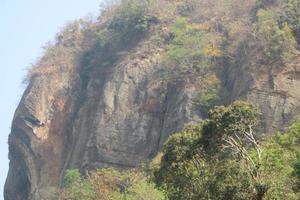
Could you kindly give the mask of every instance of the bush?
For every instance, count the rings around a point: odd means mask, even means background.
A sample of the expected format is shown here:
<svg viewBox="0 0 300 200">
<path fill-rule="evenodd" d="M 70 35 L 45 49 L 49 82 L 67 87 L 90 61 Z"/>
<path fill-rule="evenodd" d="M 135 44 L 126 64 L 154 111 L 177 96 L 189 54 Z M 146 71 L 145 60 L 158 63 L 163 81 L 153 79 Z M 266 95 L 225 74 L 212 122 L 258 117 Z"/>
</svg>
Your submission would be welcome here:
<svg viewBox="0 0 300 200">
<path fill-rule="evenodd" d="M 110 29 L 120 34 L 121 38 L 123 41 L 125 43 L 129 41 L 134 37 L 139 34 L 143 33 L 149 30 L 151 24 L 155 22 L 156 21 L 156 17 L 150 15 L 148 11 L 149 5 L 149 1 L 145 0 L 122 0 L 119 8 L 116 12 L 116 15 L 115 15 L 110 23 L 109 28 Z"/>
<path fill-rule="evenodd" d="M 297 159 L 294 164 L 293 169 L 293 175 L 296 179 L 295 186 L 294 188 L 296 192 L 300 193 L 300 152 L 298 152 L 297 155 L 296 159 L 297 157 Z"/>
<path fill-rule="evenodd" d="M 168 35 L 165 39 L 165 44 L 164 65 L 167 66 L 166 71 L 169 78 L 177 80 L 181 78 L 186 79 L 186 76 L 195 77 L 200 75 L 198 74 L 207 74 L 211 70 L 215 63 L 216 59 L 222 56 L 222 52 L 220 46 L 221 37 L 217 34 L 214 34 L 208 31 L 206 25 L 190 22 L 188 18 L 184 17 L 177 17 L 173 23 L 166 28 L 167 35 Z"/>
<path fill-rule="evenodd" d="M 60 194 L 59 196 L 59 200 L 90 200 L 94 199 L 95 195 L 94 191 L 92 190 L 92 186 L 84 179 L 81 176 L 80 172 L 76 169 L 71 169 L 73 170 L 67 170 L 64 177 L 63 182 L 63 190 Z"/>
<path fill-rule="evenodd" d="M 280 17 L 280 23 L 283 24 L 287 23 L 289 26 L 294 32 L 298 41 L 299 44 L 300 40 L 300 4 L 299 0 L 284 0 L 283 3 L 284 9 L 283 7 L 283 12 Z"/>
<path fill-rule="evenodd" d="M 82 182 L 81 174 L 80 173 L 78 169 L 73 169 L 71 170 L 67 170 L 64 177 L 63 181 L 63 185 L 62 186 L 66 188 L 68 188 L 75 184 Z"/>
<path fill-rule="evenodd" d="M 114 192 L 112 195 L 112 200 L 158 200 L 166 200 L 164 193 L 156 189 L 156 187 L 154 183 L 149 183 L 147 179 L 142 179 L 134 183 L 130 186 L 126 192 L 122 193 L 118 191 L 119 192 Z"/>
<path fill-rule="evenodd" d="M 194 60 L 201 58 L 204 54 L 201 47 L 202 47 L 203 42 L 202 40 L 203 32 L 199 31 L 196 31 L 195 26 L 195 24 L 191 23 L 188 22 L 187 18 L 179 17 L 175 22 L 170 28 L 170 33 L 173 37 L 170 44 L 167 47 L 167 55 L 170 60 L 174 60 L 176 62 L 180 64 L 184 64 L 186 60 L 187 61 Z"/>
<path fill-rule="evenodd" d="M 211 88 L 207 90 L 203 96 L 202 95 L 200 100 L 202 108 L 206 114 L 208 111 L 209 110 L 215 106 L 220 99 L 219 92 L 219 87 L 217 86 L 212 88 Z"/>
<path fill-rule="evenodd" d="M 295 56 L 296 48 L 297 43 L 291 29 L 289 28 L 288 24 L 284 23 L 281 29 L 277 22 L 274 18 L 274 13 L 270 10 L 266 10 L 260 9 L 257 14 L 258 22 L 258 38 L 265 57 L 263 60 L 267 63 L 280 61 L 281 63 L 285 64 L 291 60 Z"/>
<path fill-rule="evenodd" d="M 219 103 L 221 98 L 220 97 L 220 81 L 214 76 L 208 76 L 203 84 L 205 87 L 201 93 L 200 96 L 198 104 L 200 107 L 200 109 L 204 115 L 207 115 L 209 110 L 211 109 Z"/>
<path fill-rule="evenodd" d="M 81 176 L 78 170 L 68 170 L 65 175 L 63 183 L 63 188 L 59 195 L 59 200 L 128 200 L 138 200 L 142 199 L 147 200 L 165 200 L 165 196 L 163 192 L 157 189 L 154 184 L 150 182 L 149 178 L 144 173 L 137 171 L 132 170 L 130 171 L 119 171 L 111 169 L 100 169 L 94 172 L 93 172 L 85 178 Z"/>
</svg>

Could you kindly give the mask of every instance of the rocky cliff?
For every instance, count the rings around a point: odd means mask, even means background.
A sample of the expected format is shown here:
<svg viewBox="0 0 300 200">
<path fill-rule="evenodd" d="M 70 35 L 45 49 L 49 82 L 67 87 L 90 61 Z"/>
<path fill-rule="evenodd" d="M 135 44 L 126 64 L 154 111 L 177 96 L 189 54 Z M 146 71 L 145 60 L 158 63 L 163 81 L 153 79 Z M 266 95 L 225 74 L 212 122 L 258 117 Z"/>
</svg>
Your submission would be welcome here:
<svg viewBox="0 0 300 200">
<path fill-rule="evenodd" d="M 205 85 L 204 78 L 200 73 L 196 76 L 185 74 L 184 78 L 168 80 L 160 77 L 166 66 L 162 59 L 164 49 L 157 43 L 152 41 L 154 36 L 147 34 L 140 38 L 136 38 L 136 42 L 125 48 L 114 49 L 113 62 L 107 62 L 107 54 L 100 51 L 90 58 L 92 67 L 88 81 L 83 82 L 80 72 L 84 53 L 93 46 L 93 40 L 91 35 L 95 30 L 94 24 L 79 33 L 74 34 L 70 37 L 59 37 L 58 41 L 40 61 L 31 73 L 28 86 L 15 113 L 11 133 L 9 137 L 9 152 L 10 166 L 5 188 L 5 200 L 46 200 L 53 199 L 57 188 L 61 181 L 65 170 L 71 168 L 79 168 L 82 172 L 102 167 L 131 168 L 148 161 L 156 155 L 169 135 L 180 130 L 187 124 L 196 123 L 205 117 L 205 113 L 198 108 L 196 101 Z M 296 56 L 288 65 L 273 67 L 251 67 L 251 56 L 245 60 L 237 60 L 233 63 L 222 62 L 223 68 L 215 71 L 215 75 L 220 79 L 222 92 L 220 103 L 228 104 L 237 99 L 245 99 L 257 105 L 261 110 L 261 116 L 263 132 L 268 133 L 282 129 L 290 124 L 300 116 L 300 57 Z"/>
</svg>

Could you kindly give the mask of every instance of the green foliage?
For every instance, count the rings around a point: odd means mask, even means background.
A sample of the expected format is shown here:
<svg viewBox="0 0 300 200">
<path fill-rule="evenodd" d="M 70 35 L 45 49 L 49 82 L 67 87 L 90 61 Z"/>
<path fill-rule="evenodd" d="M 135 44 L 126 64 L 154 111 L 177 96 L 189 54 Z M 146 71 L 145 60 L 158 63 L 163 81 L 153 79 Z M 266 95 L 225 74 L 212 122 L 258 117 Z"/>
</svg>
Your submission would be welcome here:
<svg viewBox="0 0 300 200">
<path fill-rule="evenodd" d="M 247 144 L 247 138 L 242 135 L 253 130 L 248 127 L 254 127 L 257 123 L 256 117 L 257 113 L 256 109 L 250 104 L 243 102 L 236 102 L 227 107 L 217 107 L 209 112 L 209 118 L 201 126 L 187 129 L 170 137 L 163 149 L 163 153 L 160 165 L 154 172 L 155 180 L 159 186 L 164 187 L 170 200 L 202 200 L 213 199 L 220 200 L 279 199 L 284 199 L 295 200 L 299 199 L 300 167 L 299 155 L 300 133 L 300 122 L 295 123 L 287 133 L 265 138 L 256 146 L 252 143 Z M 242 150 L 248 152 L 245 154 L 237 154 L 236 149 L 232 148 L 227 149 L 225 154 L 220 151 L 225 136 L 235 138 L 236 134 L 240 140 L 239 143 Z M 256 166 L 250 169 L 249 160 L 245 158 L 251 159 Z M 207 151 L 206 142 L 210 143 L 210 151 Z M 259 153 L 255 152 L 261 148 L 263 150 Z M 250 157 L 245 156 L 247 153 Z"/>
<path fill-rule="evenodd" d="M 83 54 L 81 60 L 81 67 L 79 71 L 79 74 L 81 82 L 82 88 L 86 88 L 88 83 L 90 79 L 90 75 L 92 68 L 91 61 L 93 53 L 92 51 L 88 51 Z"/>
<path fill-rule="evenodd" d="M 214 88 L 210 88 L 203 96 L 201 96 L 202 107 L 203 105 L 204 109 L 208 111 L 209 110 L 215 106 L 220 99 L 219 92 L 219 87 L 212 87 Z"/>
<path fill-rule="evenodd" d="M 218 143 L 223 141 L 224 136 L 238 135 L 242 142 L 246 141 L 242 135 L 243 131 L 250 131 L 249 127 L 254 127 L 257 123 L 256 119 L 257 113 L 256 109 L 249 103 L 238 101 L 227 107 L 220 106 L 210 111 L 208 120 L 198 126 L 189 126 L 185 130 L 170 137 L 164 146 L 159 167 L 154 170 L 154 178 L 159 187 L 163 188 L 170 200 L 201 200 L 214 199 L 219 200 L 280 199 L 299 200 L 300 168 L 300 152 L 299 148 L 300 138 L 300 121 L 294 124 L 287 133 L 268 137 L 261 141 L 262 152 L 260 162 L 254 161 L 258 159 L 255 146 L 244 144 L 246 150 L 252 156 L 253 162 L 258 164 L 259 176 L 254 176 L 258 179 L 253 179 L 253 171 L 249 174 L 249 164 L 247 160 L 235 155 L 225 157 L 218 149 L 222 146 L 215 145 L 214 153 L 206 152 L 205 137 L 212 135 L 210 143 Z M 159 190 L 155 186 L 145 174 L 137 171 L 118 171 L 110 169 L 101 169 L 84 178 L 80 174 L 78 170 L 68 170 L 63 181 L 63 191 L 60 196 L 60 200 L 94 200 L 98 199 L 107 200 L 166 200 L 165 194 Z"/>
<path fill-rule="evenodd" d="M 295 187 L 294 188 L 296 192 L 300 193 L 300 152 L 298 152 L 297 155 L 296 160 L 293 167 L 293 174 L 292 174 L 295 178 L 296 179 L 295 183 Z"/>
<path fill-rule="evenodd" d="M 249 125 L 256 125 L 256 113 L 254 107 L 250 104 L 243 102 L 236 102 L 228 107 L 218 107 L 209 112 L 209 119 L 204 122 L 201 126 L 187 128 L 183 132 L 173 135 L 166 143 L 163 149 L 163 154 L 160 166 L 154 173 L 156 182 L 166 190 L 169 198 L 174 200 L 187 199 L 246 199 L 253 194 L 248 192 L 251 190 L 250 178 L 246 170 L 239 171 L 243 163 L 239 163 L 233 160 L 212 160 L 210 157 L 220 151 L 220 145 L 215 145 L 221 143 L 224 134 L 232 134 L 237 131 L 242 130 L 247 130 Z"/>
<path fill-rule="evenodd" d="M 164 154 L 163 160 L 170 163 L 174 163 L 182 161 L 187 152 L 190 148 L 201 136 L 201 126 L 190 126 L 186 128 L 181 132 L 173 135 L 168 139 L 168 140 L 164 146 L 163 150 Z"/>
<path fill-rule="evenodd" d="M 286 23 L 282 25 L 282 28 L 280 28 L 277 22 L 274 18 L 274 13 L 270 10 L 259 9 L 257 13 L 258 23 L 258 38 L 265 57 L 263 60 L 268 63 L 275 62 L 279 61 L 283 63 L 287 63 L 289 61 L 295 56 L 296 48 L 296 41 L 292 31 Z"/>
<path fill-rule="evenodd" d="M 264 9 L 276 4 L 281 0 L 257 0 L 256 3 L 256 9 Z"/>
<path fill-rule="evenodd" d="M 243 168 L 244 163 L 233 160 L 229 160 L 209 161 L 205 161 L 209 164 L 200 170 L 204 172 L 203 174 L 207 177 L 201 184 L 202 192 L 197 194 L 198 198 L 205 200 L 206 199 L 239 200 L 243 200 L 252 199 L 254 195 L 252 191 L 251 183 L 247 172 Z M 193 198 L 196 200 L 197 198 Z"/>
<path fill-rule="evenodd" d="M 149 7 L 149 1 L 145 0 L 122 0 L 119 9 L 118 9 L 116 14 L 113 18 L 108 28 L 120 34 L 121 38 L 123 41 L 125 43 L 129 41 L 134 37 L 139 34 L 143 33 L 149 30 L 151 24 L 155 22 L 156 21 L 156 17 L 149 15 L 148 11 Z"/>
<path fill-rule="evenodd" d="M 176 173 L 176 170 L 179 166 L 186 158 L 187 151 L 191 150 L 190 149 L 201 136 L 201 127 L 197 126 L 196 127 L 190 126 L 192 127 L 188 127 L 180 133 L 172 135 L 165 144 L 163 150 L 163 156 L 161 159 L 159 170 L 155 171 L 154 173 L 156 178 L 156 182 L 160 184 L 164 183 L 168 183 L 169 181 L 173 182 L 173 178 L 176 177 L 172 172 Z"/>
<path fill-rule="evenodd" d="M 96 33 L 97 39 L 97 47 L 101 49 L 105 48 L 106 47 L 111 43 L 112 39 L 110 35 L 111 33 L 106 29 L 102 30 L 101 30 Z"/>
<path fill-rule="evenodd" d="M 119 171 L 111 169 L 100 169 L 92 173 L 85 178 L 81 176 L 78 170 L 68 170 L 65 175 L 64 180 L 63 189 L 60 194 L 59 197 L 60 200 L 125 200 L 138 200 L 142 199 L 147 200 L 166 200 L 164 193 L 156 188 L 154 184 L 150 182 L 150 179 L 144 173 L 137 171 Z"/>
<path fill-rule="evenodd" d="M 199 60 L 204 54 L 203 49 L 202 51 L 203 45 L 203 32 L 195 30 L 195 24 L 191 23 L 188 22 L 187 18 L 179 17 L 181 18 L 176 19 L 175 23 L 170 27 L 170 31 L 174 38 L 173 38 L 171 42 L 167 47 L 167 58 L 179 64 L 186 64 L 195 61 Z"/>
<path fill-rule="evenodd" d="M 287 23 L 292 30 L 293 30 L 297 37 L 298 42 L 300 42 L 300 4 L 299 0 L 284 0 L 283 3 L 284 8 L 279 20 L 281 24 Z"/>
<path fill-rule="evenodd" d="M 215 143 L 222 139 L 222 134 L 226 133 L 230 134 L 238 130 L 247 129 L 247 125 L 256 125 L 256 116 L 254 107 L 250 104 L 243 102 L 235 102 L 232 106 L 226 107 L 218 107 L 210 112 L 209 119 L 199 126 L 194 127 L 190 127 L 181 132 L 171 136 L 164 146 L 163 150 L 163 154 L 160 167 L 155 170 L 154 174 L 156 183 L 165 189 L 170 199 L 179 200 L 183 199 L 187 200 L 226 199 L 251 199 L 254 195 L 252 185 L 246 170 L 240 167 L 245 163 L 230 159 L 222 160 L 216 160 L 215 154 L 208 154 L 204 143 L 207 142 L 206 137 L 210 137 L 211 142 Z M 209 145 L 211 151 L 219 152 L 215 149 L 220 147 Z M 215 134 L 220 134 L 217 138 Z M 210 135 L 214 136 L 214 138 L 209 136 Z"/>
<path fill-rule="evenodd" d="M 186 17 L 176 17 L 175 20 L 172 20 L 172 23 L 163 28 L 164 32 L 163 36 L 163 44 L 165 48 L 165 52 L 163 55 L 163 60 L 165 68 L 164 71 L 164 78 L 168 79 L 179 80 L 182 78 L 186 79 L 187 76 L 192 77 L 196 77 L 201 75 L 199 74 L 207 74 L 212 71 L 217 59 L 218 58 L 222 57 L 222 53 L 220 45 L 222 38 L 217 34 L 212 33 L 208 31 L 205 25 L 199 23 L 195 23 L 191 21 Z"/>
<path fill-rule="evenodd" d="M 142 200 L 140 199 L 147 200 L 164 200 L 166 199 L 165 195 L 161 191 L 157 190 L 155 185 L 153 183 L 149 183 L 148 180 L 144 179 L 142 179 L 134 183 L 129 187 L 127 191 L 123 193 L 119 192 L 114 192 L 112 195 L 112 199 L 115 200 Z"/>
<path fill-rule="evenodd" d="M 222 56 L 222 53 L 218 46 L 213 43 L 217 43 L 220 38 L 214 37 L 204 29 L 199 24 L 188 21 L 188 18 L 182 17 L 178 17 L 174 23 L 169 28 L 171 40 L 166 47 L 166 52 L 167 60 L 181 66 L 183 68 L 188 68 L 192 66 L 197 66 L 206 67 L 210 66 L 211 59 Z"/>
<path fill-rule="evenodd" d="M 271 138 L 266 139 L 263 143 L 263 150 L 261 167 L 263 171 L 264 175 L 264 180 L 266 184 L 270 185 L 267 195 L 267 199 L 299 199 L 299 184 L 299 177 L 297 172 L 297 168 L 299 161 L 300 127 L 300 122 L 297 122 L 291 127 L 289 131 L 283 134 L 279 133 Z"/>
<path fill-rule="evenodd" d="M 60 195 L 59 199 L 62 200 L 92 200 L 95 195 L 94 191 L 93 191 L 91 186 L 87 181 L 82 178 L 80 173 L 78 169 L 73 169 L 71 170 L 67 170 L 64 177 L 63 184 L 64 192 Z"/>
<path fill-rule="evenodd" d="M 67 170 L 64 177 L 63 182 L 63 187 L 64 187 L 68 188 L 77 183 L 83 182 L 82 181 L 81 175 L 78 169 L 73 169 L 71 170 Z"/>
<path fill-rule="evenodd" d="M 219 103 L 220 99 L 220 84 L 219 80 L 215 77 L 208 77 L 206 82 L 204 82 L 205 88 L 201 93 L 200 96 L 199 101 L 198 103 L 202 112 L 203 113 L 207 115 L 209 110 L 211 109 Z"/>
<path fill-rule="evenodd" d="M 216 107 L 208 112 L 208 120 L 204 123 L 203 128 L 202 135 L 203 133 L 202 143 L 207 153 L 214 153 L 218 151 L 223 142 L 223 137 L 227 135 L 231 135 L 240 132 L 249 131 L 249 127 L 255 127 L 257 124 L 257 111 L 253 105 L 246 102 L 240 101 L 236 101 L 231 105 L 227 107 L 222 106 Z"/>
<path fill-rule="evenodd" d="M 170 199 L 183 199 L 183 197 L 187 199 L 191 190 L 193 190 L 193 183 L 188 178 L 190 173 L 197 173 L 196 169 L 192 171 L 192 168 L 186 165 L 187 155 L 188 151 L 190 151 L 191 146 L 194 146 L 201 136 L 201 127 L 190 126 L 183 131 L 179 133 L 172 135 L 165 144 L 163 150 L 163 156 L 161 159 L 160 167 L 155 170 L 154 173 L 155 179 L 157 184 L 162 187 L 166 190 Z M 182 168 L 183 167 L 188 170 L 183 171 Z"/>
<path fill-rule="evenodd" d="M 219 199 L 229 200 L 232 199 L 250 199 L 252 193 L 249 194 L 250 183 L 246 172 L 241 171 L 241 164 L 235 161 L 227 160 L 220 161 L 208 160 L 204 159 L 201 155 L 195 155 L 192 157 L 188 157 L 178 163 L 174 163 L 169 167 L 170 171 L 165 171 L 164 173 L 170 176 L 164 176 L 162 187 L 167 191 L 168 197 L 172 200 L 196 200 Z M 177 168 L 172 167 L 176 164 Z"/>
</svg>

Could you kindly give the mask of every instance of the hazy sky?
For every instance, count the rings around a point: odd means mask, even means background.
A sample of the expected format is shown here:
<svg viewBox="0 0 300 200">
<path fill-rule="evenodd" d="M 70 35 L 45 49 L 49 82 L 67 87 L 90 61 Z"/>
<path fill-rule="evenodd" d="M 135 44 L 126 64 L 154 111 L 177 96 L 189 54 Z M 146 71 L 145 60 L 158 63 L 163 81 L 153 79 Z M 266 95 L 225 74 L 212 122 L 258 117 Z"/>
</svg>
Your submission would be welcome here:
<svg viewBox="0 0 300 200">
<path fill-rule="evenodd" d="M 13 0 L 0 0 L 0 96 L 0 168 L 0 189 L 2 192 L 8 169 L 8 150 L 7 141 L 13 115 L 24 89 L 22 85 L 22 80 L 26 73 L 25 69 L 39 57 L 41 53 L 41 46 L 54 38 L 56 32 L 67 22 L 77 18 L 85 16 L 90 13 L 97 14 L 101 0 Z M 2 193 L 0 199 L 3 200 Z"/>
</svg>

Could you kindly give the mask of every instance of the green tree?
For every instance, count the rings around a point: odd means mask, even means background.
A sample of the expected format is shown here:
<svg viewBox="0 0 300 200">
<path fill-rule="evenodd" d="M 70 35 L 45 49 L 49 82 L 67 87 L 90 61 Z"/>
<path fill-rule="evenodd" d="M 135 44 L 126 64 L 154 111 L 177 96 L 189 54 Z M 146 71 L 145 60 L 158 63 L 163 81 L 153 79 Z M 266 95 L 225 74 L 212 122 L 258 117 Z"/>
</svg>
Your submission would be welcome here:
<svg viewBox="0 0 300 200">
<path fill-rule="evenodd" d="M 276 134 L 270 138 L 265 139 L 262 144 L 263 148 L 262 160 L 261 167 L 263 171 L 264 175 L 264 181 L 271 187 L 266 195 L 266 199 L 299 199 L 299 175 L 297 172 L 297 168 L 299 161 L 299 153 L 300 131 L 300 121 L 298 121 L 285 133 L 280 133 Z"/>
<path fill-rule="evenodd" d="M 275 13 L 271 10 L 267 10 L 261 9 L 257 11 L 258 25 L 258 34 L 257 34 L 261 49 L 262 49 L 264 57 L 263 59 L 266 63 L 270 63 L 281 62 L 285 64 L 289 61 L 295 56 L 296 48 L 297 44 L 293 33 L 287 23 L 283 23 L 282 28 L 280 28 L 275 18 Z"/>
<path fill-rule="evenodd" d="M 184 131 L 178 133 L 171 136 L 164 145 L 163 150 L 163 155 L 161 158 L 159 171 L 155 172 L 156 179 L 158 183 L 163 183 L 161 182 L 166 181 L 170 178 L 168 172 L 172 172 L 182 161 L 184 161 L 187 153 L 190 149 L 201 136 L 201 127 L 199 126 L 190 126 L 183 130 Z"/>
<path fill-rule="evenodd" d="M 121 36 L 121 41 L 122 39 L 125 44 L 128 42 L 134 37 L 149 30 L 151 24 L 155 23 L 157 21 L 156 17 L 150 14 L 149 11 L 149 3 L 151 3 L 147 0 L 122 0 L 120 5 L 117 10 L 112 20 L 109 25 L 109 29 L 113 30 Z"/>
<path fill-rule="evenodd" d="M 172 200 L 196 200 L 219 199 L 229 200 L 232 199 L 250 199 L 253 195 L 250 188 L 251 185 L 246 172 L 241 170 L 241 163 L 234 160 L 223 160 L 208 158 L 199 146 L 199 141 L 201 137 L 201 127 L 189 127 L 182 132 L 171 136 L 164 147 L 160 167 L 154 171 L 154 176 L 158 186 L 163 187 L 168 196 Z"/>
<path fill-rule="evenodd" d="M 209 111 L 208 115 L 208 119 L 204 122 L 203 127 L 201 142 L 200 144 L 205 148 L 206 153 L 210 155 L 217 154 L 222 150 L 222 145 L 224 145 L 224 137 L 237 133 L 242 132 L 248 132 L 250 129 L 250 127 L 254 127 L 258 124 L 257 117 L 257 112 L 255 108 L 252 104 L 246 102 L 240 101 L 236 101 L 231 105 L 227 107 L 223 106 L 219 106 Z"/>
<path fill-rule="evenodd" d="M 284 199 L 295 200 L 299 199 L 299 162 L 300 122 L 295 123 L 290 130 L 283 134 L 278 134 L 264 138 L 258 137 L 255 132 L 255 128 L 258 123 L 257 118 L 257 111 L 253 105 L 242 101 L 238 101 L 227 107 L 222 106 L 216 107 L 209 112 L 208 118 L 199 127 L 190 127 L 181 132 L 171 136 L 164 146 L 159 167 L 155 168 L 154 175 L 156 183 L 165 189 L 168 196 L 171 200 L 204 200 L 208 199 L 225 200 L 245 200 L 254 199 L 259 200 Z"/>
<path fill-rule="evenodd" d="M 190 177 L 196 177 L 195 175 L 198 173 L 188 161 L 187 156 L 188 152 L 190 151 L 192 146 L 194 146 L 201 136 L 201 127 L 190 126 L 181 132 L 176 134 L 172 135 L 165 144 L 163 150 L 163 156 L 161 157 L 160 166 L 154 170 L 154 174 L 155 180 L 159 187 L 163 187 L 166 191 L 170 199 L 179 199 L 177 200 L 186 199 L 191 199 L 194 193 L 192 192 L 195 186 L 194 181 L 191 181 Z"/>
<path fill-rule="evenodd" d="M 286 22 L 289 26 L 294 32 L 298 41 L 299 44 L 300 40 L 300 4 L 299 0 L 284 0 L 283 3 L 283 11 L 281 15 L 279 20 L 281 24 L 284 24 Z"/>
</svg>

